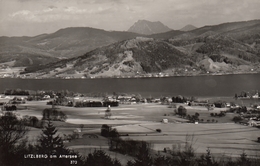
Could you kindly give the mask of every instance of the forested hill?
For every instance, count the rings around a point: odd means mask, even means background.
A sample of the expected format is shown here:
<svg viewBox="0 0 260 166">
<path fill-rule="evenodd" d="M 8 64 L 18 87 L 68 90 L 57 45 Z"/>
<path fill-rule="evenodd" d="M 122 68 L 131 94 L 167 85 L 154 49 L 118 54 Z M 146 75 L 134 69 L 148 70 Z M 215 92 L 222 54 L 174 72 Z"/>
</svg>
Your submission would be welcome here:
<svg viewBox="0 0 260 166">
<path fill-rule="evenodd" d="M 243 37 L 244 42 L 240 39 L 236 39 L 228 35 L 223 35 L 212 32 L 207 32 L 198 36 L 186 39 L 176 37 L 171 39 L 158 39 L 142 37 L 137 37 L 134 39 L 126 40 L 96 49 L 81 56 L 75 58 L 69 59 L 37 68 L 27 68 L 25 72 L 44 77 L 74 77 L 78 78 L 83 77 L 102 77 L 125 76 L 146 76 L 150 74 L 161 73 L 167 75 L 193 75 L 209 73 L 216 73 L 220 74 L 231 73 L 242 73 L 259 71 L 260 61 L 259 37 L 256 33 L 254 40 L 247 40 Z"/>
<path fill-rule="evenodd" d="M 72 27 L 70 28 L 61 29 L 54 33 L 48 34 L 44 34 L 33 37 L 0 37 L 0 63 L 7 65 L 10 67 L 16 67 L 37 66 L 43 64 L 45 64 L 63 59 L 80 56 L 87 52 L 102 46 L 104 46 L 120 41 L 133 38 L 141 35 L 130 32 L 110 31 L 86 27 Z"/>
</svg>

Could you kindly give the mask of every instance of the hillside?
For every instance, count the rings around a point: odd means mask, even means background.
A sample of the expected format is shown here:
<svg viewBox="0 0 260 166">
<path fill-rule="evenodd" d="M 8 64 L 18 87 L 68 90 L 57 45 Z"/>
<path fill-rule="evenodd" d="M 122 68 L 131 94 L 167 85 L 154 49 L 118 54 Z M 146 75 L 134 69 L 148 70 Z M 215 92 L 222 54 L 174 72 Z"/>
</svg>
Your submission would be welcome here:
<svg viewBox="0 0 260 166">
<path fill-rule="evenodd" d="M 159 21 L 155 22 L 151 22 L 146 20 L 139 20 L 135 23 L 129 28 L 128 32 L 132 32 L 145 35 L 149 35 L 154 34 L 161 33 L 173 30 L 169 28 L 163 24 Z"/>
<path fill-rule="evenodd" d="M 0 63 L 4 63 L 8 62 L 15 61 L 14 66 L 19 66 L 17 67 L 25 66 L 45 64 L 56 61 L 61 59 L 79 56 L 98 47 L 108 45 L 118 41 L 129 39 L 133 38 L 140 35 L 135 34 L 130 32 L 107 31 L 91 28 L 84 27 L 80 28 L 74 27 L 76 28 L 68 28 L 62 29 L 54 33 L 50 34 L 43 34 L 38 36 L 32 37 L 0 37 Z"/>
<path fill-rule="evenodd" d="M 198 28 L 194 26 L 189 24 L 180 29 L 180 31 L 186 31 L 184 32 L 189 31 L 190 31 Z"/>
<path fill-rule="evenodd" d="M 185 64 L 189 66 L 193 63 L 187 55 L 186 55 L 169 43 L 161 40 L 155 40 L 151 38 L 137 37 L 138 38 L 123 41 L 107 46 L 100 48 L 94 50 L 84 55 L 79 57 L 61 61 L 56 63 L 50 64 L 41 68 L 27 68 L 25 72 L 33 72 L 37 71 L 39 75 L 50 77 L 58 77 L 73 76 L 80 77 L 84 76 L 89 77 L 104 76 L 102 77 L 111 76 L 133 76 L 137 74 L 137 73 L 141 74 L 161 72 L 166 70 L 170 68 L 177 68 L 181 67 Z"/>
<path fill-rule="evenodd" d="M 138 76 L 165 75 L 188 75 L 209 74 L 207 73 L 216 74 L 235 73 L 260 72 L 260 60 L 259 47 L 252 47 L 239 41 L 227 36 L 222 36 L 216 33 L 206 33 L 189 40 L 177 39 L 173 39 L 165 40 L 141 37 L 123 41 L 99 48 L 87 53 L 82 56 L 65 60 L 47 65 L 40 68 L 27 68 L 25 73 L 31 73 L 31 77 L 58 77 L 63 78 L 68 77 L 72 78 L 93 77 L 122 77 L 127 76 L 134 77 Z"/>
<path fill-rule="evenodd" d="M 4 37 L 0 37 L 0 66 L 2 63 L 2 66 L 7 67 L 5 66 L 14 67 L 24 67 L 37 65 L 41 64 L 45 64 L 60 60 L 56 57 L 51 55 L 50 53 L 42 51 L 38 48 L 34 48 L 34 44 L 26 42 L 25 41 L 31 38 L 27 37 L 10 37 L 12 38 Z"/>
<path fill-rule="evenodd" d="M 200 28 L 195 29 L 187 32 L 183 31 L 174 30 L 163 33 L 160 33 L 148 36 L 158 39 L 169 39 L 177 37 L 179 37 L 179 35 L 184 35 L 186 39 L 188 39 L 187 36 L 188 34 L 190 39 L 191 38 L 199 36 L 206 33 L 207 32 L 212 32 L 220 34 L 226 35 L 229 33 L 236 32 L 236 31 L 244 29 L 247 33 L 249 27 L 259 27 L 260 23 L 260 20 L 250 20 L 252 21 L 233 22 L 229 23 L 225 23 L 217 25 L 212 25 L 204 26 Z M 259 33 L 259 31 L 255 30 L 254 33 Z M 240 36 L 242 34 L 238 33 L 236 33 Z M 249 34 L 251 33 L 249 30 Z"/>
</svg>

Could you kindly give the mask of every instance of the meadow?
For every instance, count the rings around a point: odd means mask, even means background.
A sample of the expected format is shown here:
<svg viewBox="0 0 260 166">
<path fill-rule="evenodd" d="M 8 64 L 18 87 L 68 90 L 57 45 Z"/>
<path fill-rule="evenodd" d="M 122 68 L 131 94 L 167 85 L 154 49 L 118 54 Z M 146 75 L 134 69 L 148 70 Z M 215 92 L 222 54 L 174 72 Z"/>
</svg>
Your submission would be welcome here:
<svg viewBox="0 0 260 166">
<path fill-rule="evenodd" d="M 238 114 L 234 113 L 227 113 L 225 117 L 211 117 L 209 113 L 218 113 L 227 110 L 227 108 L 218 108 L 208 111 L 206 107 L 198 106 L 190 106 L 177 103 L 176 107 L 183 105 L 187 110 L 187 114 L 194 115 L 196 112 L 200 114 L 199 119 L 205 119 L 203 123 L 196 124 L 192 123 L 187 123 L 187 119 L 183 119 L 174 113 L 174 108 L 169 107 L 169 105 L 164 105 L 157 103 L 141 103 L 143 104 L 120 105 L 117 107 L 111 107 L 112 116 L 108 119 L 104 119 L 106 107 L 92 107 L 78 108 L 72 107 L 56 106 L 57 109 L 66 113 L 68 117 L 66 122 L 55 121 L 54 124 L 57 128 L 60 136 L 71 134 L 77 128 L 82 124 L 84 125 L 81 132 L 79 132 L 80 138 L 64 144 L 69 148 L 79 151 L 81 154 L 86 155 L 96 149 L 103 149 L 113 157 L 118 157 L 124 164 L 129 158 L 129 156 L 125 156 L 108 150 L 108 139 L 100 135 L 101 127 L 102 124 L 107 124 L 117 129 L 122 139 L 144 140 L 152 144 L 152 148 L 156 151 L 162 151 L 165 149 L 174 149 L 183 148 L 186 142 L 192 144 L 197 154 L 206 153 L 206 149 L 210 148 L 212 153 L 219 157 L 223 156 L 232 157 L 238 157 L 244 151 L 251 157 L 260 156 L 260 144 L 256 142 L 259 135 L 259 128 L 256 128 L 234 123 L 231 119 Z M 25 115 L 34 116 L 40 119 L 42 118 L 42 110 L 46 108 L 51 108 L 51 105 L 46 105 L 46 101 L 27 101 L 26 103 L 18 106 L 17 114 L 21 117 Z M 41 132 L 41 129 L 31 128 L 28 134 L 28 139 L 32 142 L 36 141 Z M 168 123 L 162 123 L 162 119 L 168 119 Z M 208 118 L 211 122 L 205 122 Z M 160 128 L 161 132 L 155 131 Z M 215 119 L 214 123 L 210 120 Z"/>
</svg>

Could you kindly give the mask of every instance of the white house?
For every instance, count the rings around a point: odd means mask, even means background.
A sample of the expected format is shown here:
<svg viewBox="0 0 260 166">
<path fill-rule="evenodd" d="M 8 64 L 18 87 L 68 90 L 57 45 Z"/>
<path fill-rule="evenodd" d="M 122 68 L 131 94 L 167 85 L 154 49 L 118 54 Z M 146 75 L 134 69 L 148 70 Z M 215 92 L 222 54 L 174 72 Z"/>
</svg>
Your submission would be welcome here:
<svg viewBox="0 0 260 166">
<path fill-rule="evenodd" d="M 168 119 L 162 119 L 162 123 L 168 123 Z"/>
<path fill-rule="evenodd" d="M 77 128 L 73 131 L 77 133 L 81 132 L 81 129 L 80 128 Z"/>
<path fill-rule="evenodd" d="M 249 126 L 256 127 L 260 126 L 260 120 L 256 120 L 252 119 L 248 121 Z"/>
<path fill-rule="evenodd" d="M 253 98 L 259 98 L 259 96 L 258 91 L 256 94 L 251 97 Z"/>
<path fill-rule="evenodd" d="M 44 95 L 43 99 L 50 99 L 51 98 L 50 95 Z"/>
</svg>

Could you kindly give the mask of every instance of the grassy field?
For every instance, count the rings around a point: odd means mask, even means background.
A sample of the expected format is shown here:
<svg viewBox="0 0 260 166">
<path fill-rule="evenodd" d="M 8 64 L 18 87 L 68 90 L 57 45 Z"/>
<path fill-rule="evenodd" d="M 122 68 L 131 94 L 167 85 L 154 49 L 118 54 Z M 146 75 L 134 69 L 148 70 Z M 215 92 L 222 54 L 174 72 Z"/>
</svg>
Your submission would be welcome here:
<svg viewBox="0 0 260 166">
<path fill-rule="evenodd" d="M 238 156 L 245 150 L 248 155 L 255 155 L 260 153 L 260 145 L 256 141 L 256 139 L 259 135 L 259 129 L 232 123 L 206 124 L 199 124 L 197 125 L 189 123 L 178 123 L 180 124 L 172 123 L 167 124 L 155 123 L 145 124 L 133 126 L 134 125 L 121 127 L 117 127 L 118 131 L 121 132 L 128 131 L 128 127 L 132 130 L 142 128 L 142 133 L 135 133 L 131 134 L 129 131 L 129 136 L 123 138 L 130 138 L 136 140 L 144 140 L 149 142 L 153 144 L 155 150 L 161 150 L 164 148 L 170 147 L 178 145 L 179 146 L 184 147 L 186 141 L 187 135 L 193 136 L 193 141 L 189 140 L 187 141 L 193 144 L 193 146 L 197 153 L 205 153 L 206 149 L 209 147 L 212 153 L 224 154 L 228 156 Z M 163 131 L 159 133 L 154 130 L 160 129 Z M 150 131 L 145 131 L 150 128 Z"/>
<path fill-rule="evenodd" d="M 230 120 L 237 114 L 229 113 L 224 117 L 211 117 L 209 113 L 218 113 L 221 111 L 226 110 L 226 108 L 215 108 L 209 111 L 204 107 L 194 106 L 189 106 L 185 105 L 188 114 L 194 115 L 197 111 L 200 115 L 199 119 L 204 119 L 204 122 L 213 119 L 218 120 L 218 123 L 198 123 L 200 124 L 185 123 L 187 120 L 174 115 L 174 108 L 171 108 L 167 105 L 153 103 L 151 104 L 144 104 L 122 105 L 118 107 L 111 107 L 112 116 L 111 119 L 104 119 L 106 107 L 90 107 L 84 108 L 66 107 L 58 106 L 57 109 L 66 113 L 68 117 L 67 122 L 54 122 L 54 125 L 57 126 L 60 137 L 64 134 L 72 134 L 76 128 L 80 128 L 80 124 L 84 124 L 84 128 L 80 134 L 82 138 L 74 140 L 64 145 L 70 148 L 79 151 L 81 154 L 86 155 L 95 149 L 103 149 L 113 156 L 117 156 L 124 164 L 130 157 L 108 151 L 107 139 L 101 136 L 100 135 L 100 128 L 102 124 L 107 124 L 117 129 L 120 134 L 124 135 L 128 134 L 128 136 L 122 136 L 122 139 L 144 140 L 153 144 L 153 149 L 161 152 L 164 148 L 183 147 L 186 141 L 187 135 L 193 135 L 193 141 L 189 140 L 188 142 L 192 143 L 197 154 L 198 153 L 206 153 L 206 149 L 209 147 L 212 153 L 219 156 L 224 155 L 238 157 L 244 150 L 249 156 L 260 155 L 260 144 L 256 142 L 258 136 L 260 138 L 259 129 L 234 123 Z M 18 114 L 22 116 L 26 115 L 35 116 L 41 119 L 42 115 L 42 110 L 46 108 L 51 108 L 51 105 L 46 105 L 46 101 L 30 101 L 25 104 L 18 106 Z M 37 137 L 42 131 L 39 129 L 31 128 L 28 137 L 32 142 L 36 141 Z M 169 123 L 165 124 L 160 122 L 165 118 L 169 120 Z M 156 129 L 161 129 L 161 132 L 157 132 Z M 219 100 L 217 97 L 213 100 Z"/>
</svg>

